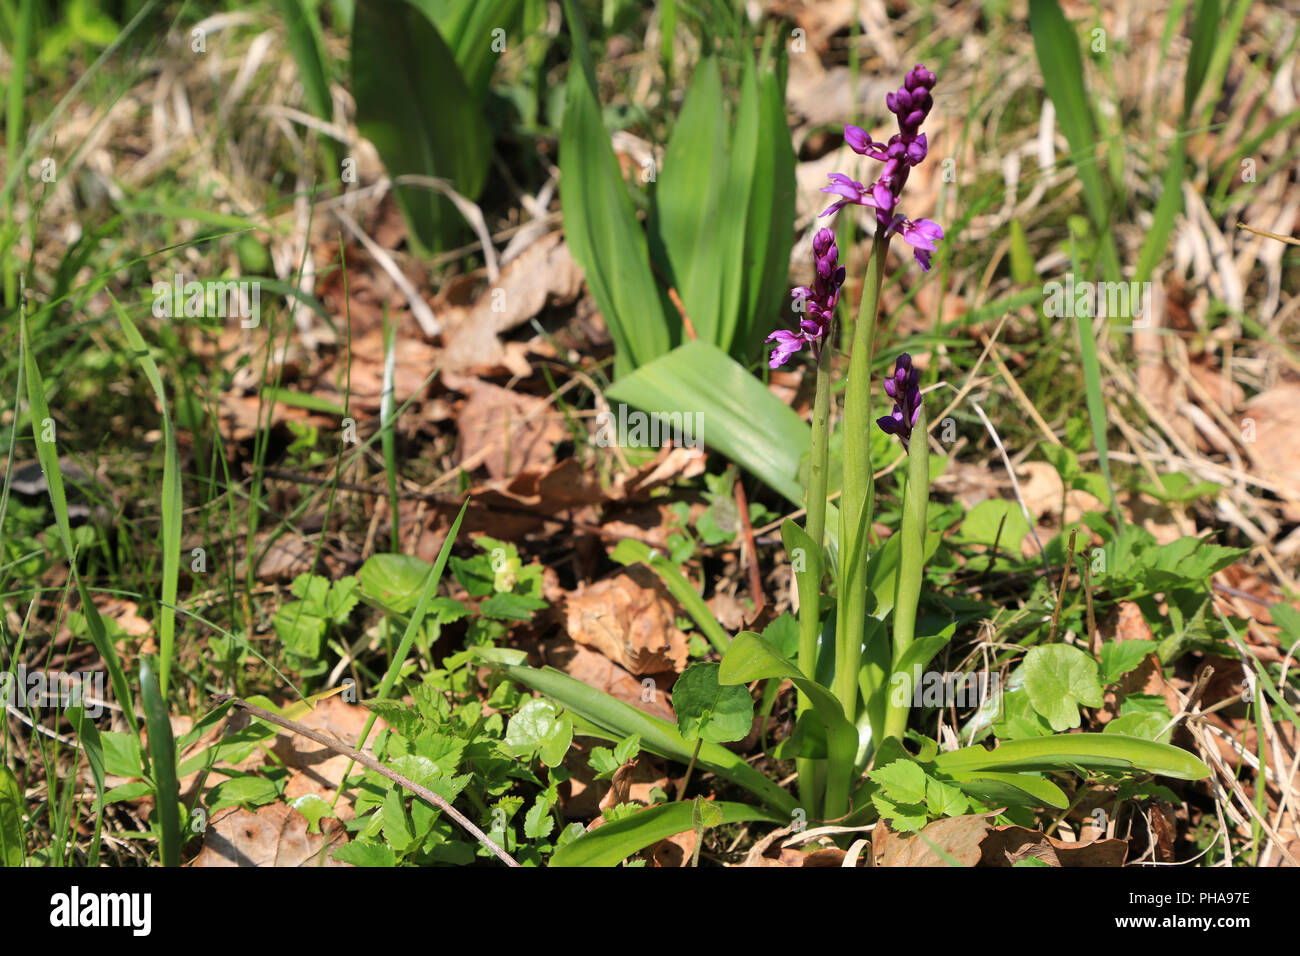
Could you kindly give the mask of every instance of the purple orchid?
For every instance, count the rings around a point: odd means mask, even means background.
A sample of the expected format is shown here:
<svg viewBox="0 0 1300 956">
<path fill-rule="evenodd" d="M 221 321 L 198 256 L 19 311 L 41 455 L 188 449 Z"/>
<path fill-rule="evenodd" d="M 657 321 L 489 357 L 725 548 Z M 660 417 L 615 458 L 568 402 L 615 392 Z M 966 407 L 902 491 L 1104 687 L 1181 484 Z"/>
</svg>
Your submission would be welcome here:
<svg viewBox="0 0 1300 956">
<path fill-rule="evenodd" d="M 791 290 L 797 310 L 805 313 L 798 331 L 776 330 L 766 340 L 777 342 L 768 363 L 771 369 L 779 368 L 806 345 L 810 345 L 815 358 L 820 356 L 822 342 L 829 332 L 840 290 L 845 278 L 846 269 L 838 264 L 838 250 L 831 229 L 823 228 L 814 237 L 813 244 L 815 275 L 812 287 L 801 286 Z"/>
<path fill-rule="evenodd" d="M 830 174 L 831 184 L 821 191 L 841 197 L 820 215 L 827 217 L 850 203 L 876 209 L 878 226 L 886 236 L 897 232 L 913 248 L 915 260 L 928 272 L 935 242 L 943 237 L 943 229 L 928 219 L 910 220 L 894 211 L 911 168 L 922 162 L 928 154 L 928 140 L 918 129 L 933 106 L 932 90 L 937 77 L 918 63 L 905 77 L 903 88 L 886 96 L 886 107 L 897 116 L 899 131 L 886 142 L 875 141 L 865 130 L 851 124 L 845 126 L 845 142 L 857 153 L 882 162 L 884 166 L 877 181 L 868 188 L 840 173 Z"/>
<path fill-rule="evenodd" d="M 887 433 L 899 437 L 905 450 L 908 449 L 912 431 L 918 420 L 921 408 L 921 393 L 919 387 L 919 371 L 913 366 L 909 353 L 903 353 L 898 356 L 893 374 L 884 382 L 886 394 L 895 401 L 891 414 L 877 419 L 878 426 Z"/>
</svg>

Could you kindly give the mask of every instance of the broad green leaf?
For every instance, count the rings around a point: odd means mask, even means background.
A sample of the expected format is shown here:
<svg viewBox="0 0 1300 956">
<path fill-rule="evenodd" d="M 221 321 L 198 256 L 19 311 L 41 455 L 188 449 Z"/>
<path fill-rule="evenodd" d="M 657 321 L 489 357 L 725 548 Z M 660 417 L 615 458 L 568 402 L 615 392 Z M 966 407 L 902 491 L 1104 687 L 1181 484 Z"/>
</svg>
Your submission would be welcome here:
<svg viewBox="0 0 1300 956">
<path fill-rule="evenodd" d="M 1100 707 L 1103 703 L 1102 687 L 1099 681 L 1097 663 L 1082 651 L 1068 645 L 1054 644 L 1032 647 L 1024 659 L 1024 686 L 1034 709 L 1048 720 L 1054 730 L 1059 731 L 1077 727 L 1080 721 L 1078 705 Z"/>
<path fill-rule="evenodd" d="M 759 635 L 752 632 L 741 632 L 736 636 L 722 661 L 718 677 L 721 684 L 741 684 L 764 679 L 788 679 L 807 696 L 815 713 L 825 726 L 828 757 L 828 791 L 834 792 L 831 783 L 851 775 L 858 745 L 858 730 L 846 718 L 839 702 L 827 688 L 805 675 L 791 662 L 782 656 L 778 649 Z"/>
<path fill-rule="evenodd" d="M 745 686 L 721 686 L 718 680 L 719 664 L 703 662 L 689 666 L 681 675 L 673 686 L 673 707 L 682 736 L 688 741 L 700 739 L 717 743 L 730 742 L 743 739 L 751 729 L 754 711 L 753 700 Z"/>
<path fill-rule="evenodd" d="M 521 0 L 476 0 L 470 4 L 463 0 L 412 0 L 424 9 L 454 53 L 471 94 L 476 102 L 482 102 L 490 81 L 493 68 L 506 50 L 504 31 L 516 21 Z"/>
<path fill-rule="evenodd" d="M 962 791 L 973 796 L 990 805 L 1000 803 L 1023 806 L 1042 806 L 1063 809 L 1069 806 L 1069 798 L 1056 784 L 1029 773 L 1002 773 L 994 771 L 983 771 L 969 774 L 953 773 L 953 778 Z"/>
<path fill-rule="evenodd" d="M 920 803 L 925 800 L 927 780 L 926 774 L 919 764 L 909 760 L 899 759 L 870 772 L 869 777 L 880 785 L 885 794 L 892 800 L 904 803 Z"/>
<path fill-rule="evenodd" d="M 1163 502 L 1186 504 L 1205 496 L 1215 494 L 1222 490 L 1222 486 L 1212 481 L 1193 481 L 1187 474 L 1177 473 L 1159 474 L 1160 486 L 1148 482 L 1140 483 L 1137 489 Z"/>
<path fill-rule="evenodd" d="M 314 4 L 306 0 L 279 0 L 278 4 L 285 22 L 289 48 L 297 66 L 307 105 L 314 114 L 327 122 L 333 123 L 333 105 L 329 87 L 329 68 L 320 25 Z"/>
<path fill-rule="evenodd" d="M 256 774 L 224 780 L 213 787 L 206 801 L 210 813 L 226 807 L 244 805 L 258 806 L 275 801 L 281 795 L 275 781 Z"/>
<path fill-rule="evenodd" d="M 292 602 L 279 608 L 273 618 L 273 624 L 277 635 L 289 651 L 313 660 L 319 657 L 327 624 L 326 621 L 308 612 L 304 602 Z"/>
<path fill-rule="evenodd" d="M 994 734 L 1000 739 L 1013 739 L 1046 736 L 1052 733 L 1051 725 L 1034 709 L 1022 685 L 1016 691 L 1004 690 L 1000 698 L 1001 712 L 990 712 L 989 716 Z"/>
<path fill-rule="evenodd" d="M 556 867 L 603 867 L 614 866 L 631 855 L 661 840 L 693 829 L 694 802 L 674 802 L 644 809 L 625 819 L 603 825 L 557 850 L 551 858 L 550 865 Z M 719 802 L 712 804 L 721 810 L 721 823 L 765 821 L 786 824 L 789 818 L 771 811 L 732 802 Z"/>
<path fill-rule="evenodd" d="M 939 634 L 918 636 L 892 665 L 888 691 L 898 707 L 913 698 L 915 686 L 921 678 L 923 670 L 940 650 L 950 641 L 955 631 L 956 623 L 950 623 Z"/>
<path fill-rule="evenodd" d="M 996 540 L 999 553 L 1019 558 L 1021 543 L 1030 528 L 1018 503 L 998 498 L 985 500 L 972 508 L 962 523 L 957 536 L 961 541 L 981 544 L 991 548 Z M 1000 538 L 998 533 L 1000 522 L 1002 526 Z"/>
<path fill-rule="evenodd" d="M 309 832 L 316 834 L 320 833 L 320 820 L 326 817 L 335 817 L 336 813 L 329 803 L 316 794 L 308 793 L 291 800 L 289 805 L 308 820 Z"/>
<path fill-rule="evenodd" d="M 563 736 L 564 728 L 560 718 L 559 708 L 552 702 L 543 698 L 536 698 L 528 701 L 510 718 L 505 735 L 505 742 L 516 755 L 526 759 L 530 758 L 554 738 Z M 568 733 L 571 739 L 572 731 L 571 726 Z"/>
<path fill-rule="evenodd" d="M 386 793 L 382 805 L 381 815 L 383 823 L 383 834 L 386 841 L 397 853 L 403 853 L 410 847 L 415 838 L 414 830 L 405 806 L 405 790 L 394 784 Z"/>
<path fill-rule="evenodd" d="M 411 555 L 380 553 L 369 557 L 357 573 L 363 598 L 381 608 L 402 615 L 408 614 L 418 601 L 431 567 L 429 563 Z"/>
<path fill-rule="evenodd" d="M 478 609 L 481 616 L 495 619 L 525 621 L 531 620 L 534 612 L 549 607 L 548 601 L 521 594 L 506 592 L 498 592 L 482 602 Z"/>
<path fill-rule="evenodd" d="M 570 63 L 559 155 L 561 175 L 560 196 L 567 243 L 575 261 L 582 267 L 592 296 L 604 317 L 616 349 L 616 374 L 619 378 L 668 351 L 680 335 L 680 319 L 668 313 L 650 268 L 647 243 L 604 126 L 587 49 L 587 35 L 575 2 L 565 0 L 566 17 L 579 59 Z"/>
<path fill-rule="evenodd" d="M 728 169 L 728 124 L 724 109 L 721 74 L 716 57 L 707 56 L 698 62 L 664 155 L 663 169 L 656 182 L 652 231 L 657 237 L 656 254 L 666 257 L 672 280 L 701 340 L 724 348 L 721 308 L 724 287 L 733 277 L 726 275 L 723 255 L 736 230 L 720 222 Z"/>
<path fill-rule="evenodd" d="M 424 12 L 403 0 L 357 0 L 352 36 L 352 85 L 358 131 L 375 146 L 390 176 L 416 175 L 446 179 L 461 195 L 476 201 L 485 183 L 490 165 L 491 134 L 479 101 L 472 96 L 452 51 Z M 393 191 L 417 246 L 428 253 L 446 249 L 464 229 L 463 217 L 447 197 L 426 187 L 399 186 Z"/>
<path fill-rule="evenodd" d="M 949 774 L 980 773 L 991 770 L 1006 772 L 1035 771 L 1067 771 L 1081 768 L 1089 772 L 1142 771 L 1180 779 L 1202 779 L 1210 775 L 1210 770 L 1202 761 L 1186 751 L 1166 744 L 1119 735 L 1070 733 L 1039 738 L 1002 742 L 998 748 L 990 751 L 979 745 L 939 754 L 935 759 L 936 769 Z"/>
<path fill-rule="evenodd" d="M 703 443 L 740 465 L 797 506 L 803 506 L 804 490 L 797 480 L 800 458 L 809 445 L 809 427 L 745 368 L 711 344 L 698 340 L 688 342 L 618 381 L 608 393 L 609 398 L 652 413 L 699 413 Z M 834 528 L 833 509 L 828 509 L 827 528 Z"/>
<path fill-rule="evenodd" d="M 106 773 L 115 776 L 138 778 L 143 776 L 140 741 L 127 732 L 105 731 L 101 734 L 104 756 L 104 766 Z"/>
<path fill-rule="evenodd" d="M 550 834 L 554 827 L 554 820 L 550 813 L 551 805 L 544 795 L 539 795 L 525 815 L 524 834 L 528 839 L 537 840 L 543 839 Z"/>
<path fill-rule="evenodd" d="M 554 768 L 560 766 L 571 744 L 574 733 L 573 719 L 566 713 L 560 715 L 557 727 L 543 740 L 539 749 L 539 758 L 544 765 Z"/>
<path fill-rule="evenodd" d="M 360 702 L 366 709 L 384 720 L 393 733 L 413 741 L 426 727 L 426 722 L 416 707 L 397 701 L 378 699 L 367 699 Z"/>
<path fill-rule="evenodd" d="M 1168 715 L 1154 712 L 1137 712 L 1120 716 L 1109 722 L 1103 729 L 1103 734 L 1117 734 L 1167 743 L 1172 735 L 1172 729 Z"/>
<path fill-rule="evenodd" d="M 730 351 L 743 360 L 749 358 L 774 327 L 788 293 L 787 274 L 794 234 L 796 184 L 795 177 L 796 158 L 784 106 L 785 96 L 781 70 L 763 57 L 759 72 L 758 136 L 747 223 L 744 232 L 745 249 L 742 271 L 745 284 L 741 318 Z"/>
<path fill-rule="evenodd" d="M 938 817 L 955 816 L 969 812 L 971 808 L 969 799 L 959 787 L 945 783 L 934 778 L 927 778 L 925 790 L 925 803 L 930 815 Z"/>
</svg>

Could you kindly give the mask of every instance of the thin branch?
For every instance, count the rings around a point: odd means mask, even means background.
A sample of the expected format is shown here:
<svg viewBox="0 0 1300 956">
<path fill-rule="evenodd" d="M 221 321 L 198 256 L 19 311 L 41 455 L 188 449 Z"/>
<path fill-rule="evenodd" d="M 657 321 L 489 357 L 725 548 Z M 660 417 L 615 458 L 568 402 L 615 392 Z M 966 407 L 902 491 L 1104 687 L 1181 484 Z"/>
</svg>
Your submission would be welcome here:
<svg viewBox="0 0 1300 956">
<path fill-rule="evenodd" d="M 340 753 L 395 782 L 412 793 L 444 811 L 508 866 L 519 867 L 519 863 L 441 796 L 390 769 L 365 752 L 353 749 L 339 741 L 295 721 L 287 719 L 232 695 L 213 694 L 212 699 L 218 703 L 228 702 L 263 720 L 282 727 Z"/>
</svg>

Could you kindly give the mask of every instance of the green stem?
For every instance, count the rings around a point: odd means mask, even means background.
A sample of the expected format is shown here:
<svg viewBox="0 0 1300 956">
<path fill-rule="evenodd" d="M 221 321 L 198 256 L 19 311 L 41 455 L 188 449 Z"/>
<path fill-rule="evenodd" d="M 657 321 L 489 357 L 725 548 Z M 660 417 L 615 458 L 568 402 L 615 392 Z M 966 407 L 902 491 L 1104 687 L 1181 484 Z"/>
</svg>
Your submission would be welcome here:
<svg viewBox="0 0 1300 956">
<path fill-rule="evenodd" d="M 888 242 L 878 229 L 869 263 L 858 317 L 854 327 L 849 369 L 845 392 L 842 500 L 840 510 L 840 548 L 839 605 L 836 628 L 836 667 L 832 689 L 851 724 L 856 721 L 859 696 L 859 678 L 867 602 L 866 554 L 872 511 L 874 487 L 870 453 L 871 403 L 870 397 L 872 350 Z M 835 786 L 827 785 L 826 814 L 828 819 L 840 818 L 848 809 L 847 775 L 831 774 Z"/>
<path fill-rule="evenodd" d="M 899 569 L 896 584 L 893 624 L 892 664 L 896 664 L 914 641 L 916 617 L 923 577 L 927 508 L 929 497 L 929 460 L 926 413 L 923 406 L 913 430 L 908 456 L 907 475 L 902 510 Z M 906 730 L 913 690 L 910 673 L 904 680 L 900 693 L 889 693 L 886 707 L 883 737 L 902 738 Z"/>
<path fill-rule="evenodd" d="M 816 369 L 815 395 L 810 447 L 809 479 L 806 503 L 807 515 L 805 529 L 814 547 L 806 557 L 806 576 L 813 584 L 800 587 L 798 667 L 807 676 L 816 680 L 817 644 L 821 629 L 820 608 L 820 587 L 823 575 L 828 462 L 830 392 L 830 360 L 833 330 L 828 329 L 823 341 Z M 814 811 L 820 804 L 817 788 L 817 761 L 812 758 L 797 758 L 796 763 L 801 801 L 807 810 Z M 812 703 L 801 690 L 797 698 L 797 715 L 802 716 Z"/>
</svg>

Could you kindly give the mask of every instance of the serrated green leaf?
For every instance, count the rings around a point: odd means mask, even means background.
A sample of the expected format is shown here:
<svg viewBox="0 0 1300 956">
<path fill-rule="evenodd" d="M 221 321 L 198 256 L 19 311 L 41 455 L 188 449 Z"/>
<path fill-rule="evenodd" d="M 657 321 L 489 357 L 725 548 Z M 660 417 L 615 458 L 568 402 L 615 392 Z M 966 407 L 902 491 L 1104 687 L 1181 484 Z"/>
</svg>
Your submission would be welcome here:
<svg viewBox="0 0 1300 956">
<path fill-rule="evenodd" d="M 926 795 L 927 779 L 923 770 L 918 764 L 908 760 L 900 759 L 871 771 L 868 776 L 882 787 L 884 793 L 893 801 L 911 804 L 918 804 L 924 801 Z"/>
<path fill-rule="evenodd" d="M 393 850 L 384 844 L 358 841 L 354 841 L 339 848 L 331 854 L 334 859 L 360 867 L 394 867 L 398 859 Z"/>
<path fill-rule="evenodd" d="M 1118 681 L 1121 677 L 1135 669 L 1148 655 L 1156 650 L 1157 642 L 1146 640 L 1119 640 L 1103 643 L 1100 648 L 1099 655 L 1102 678 L 1102 683 L 1108 685 Z"/>
</svg>

